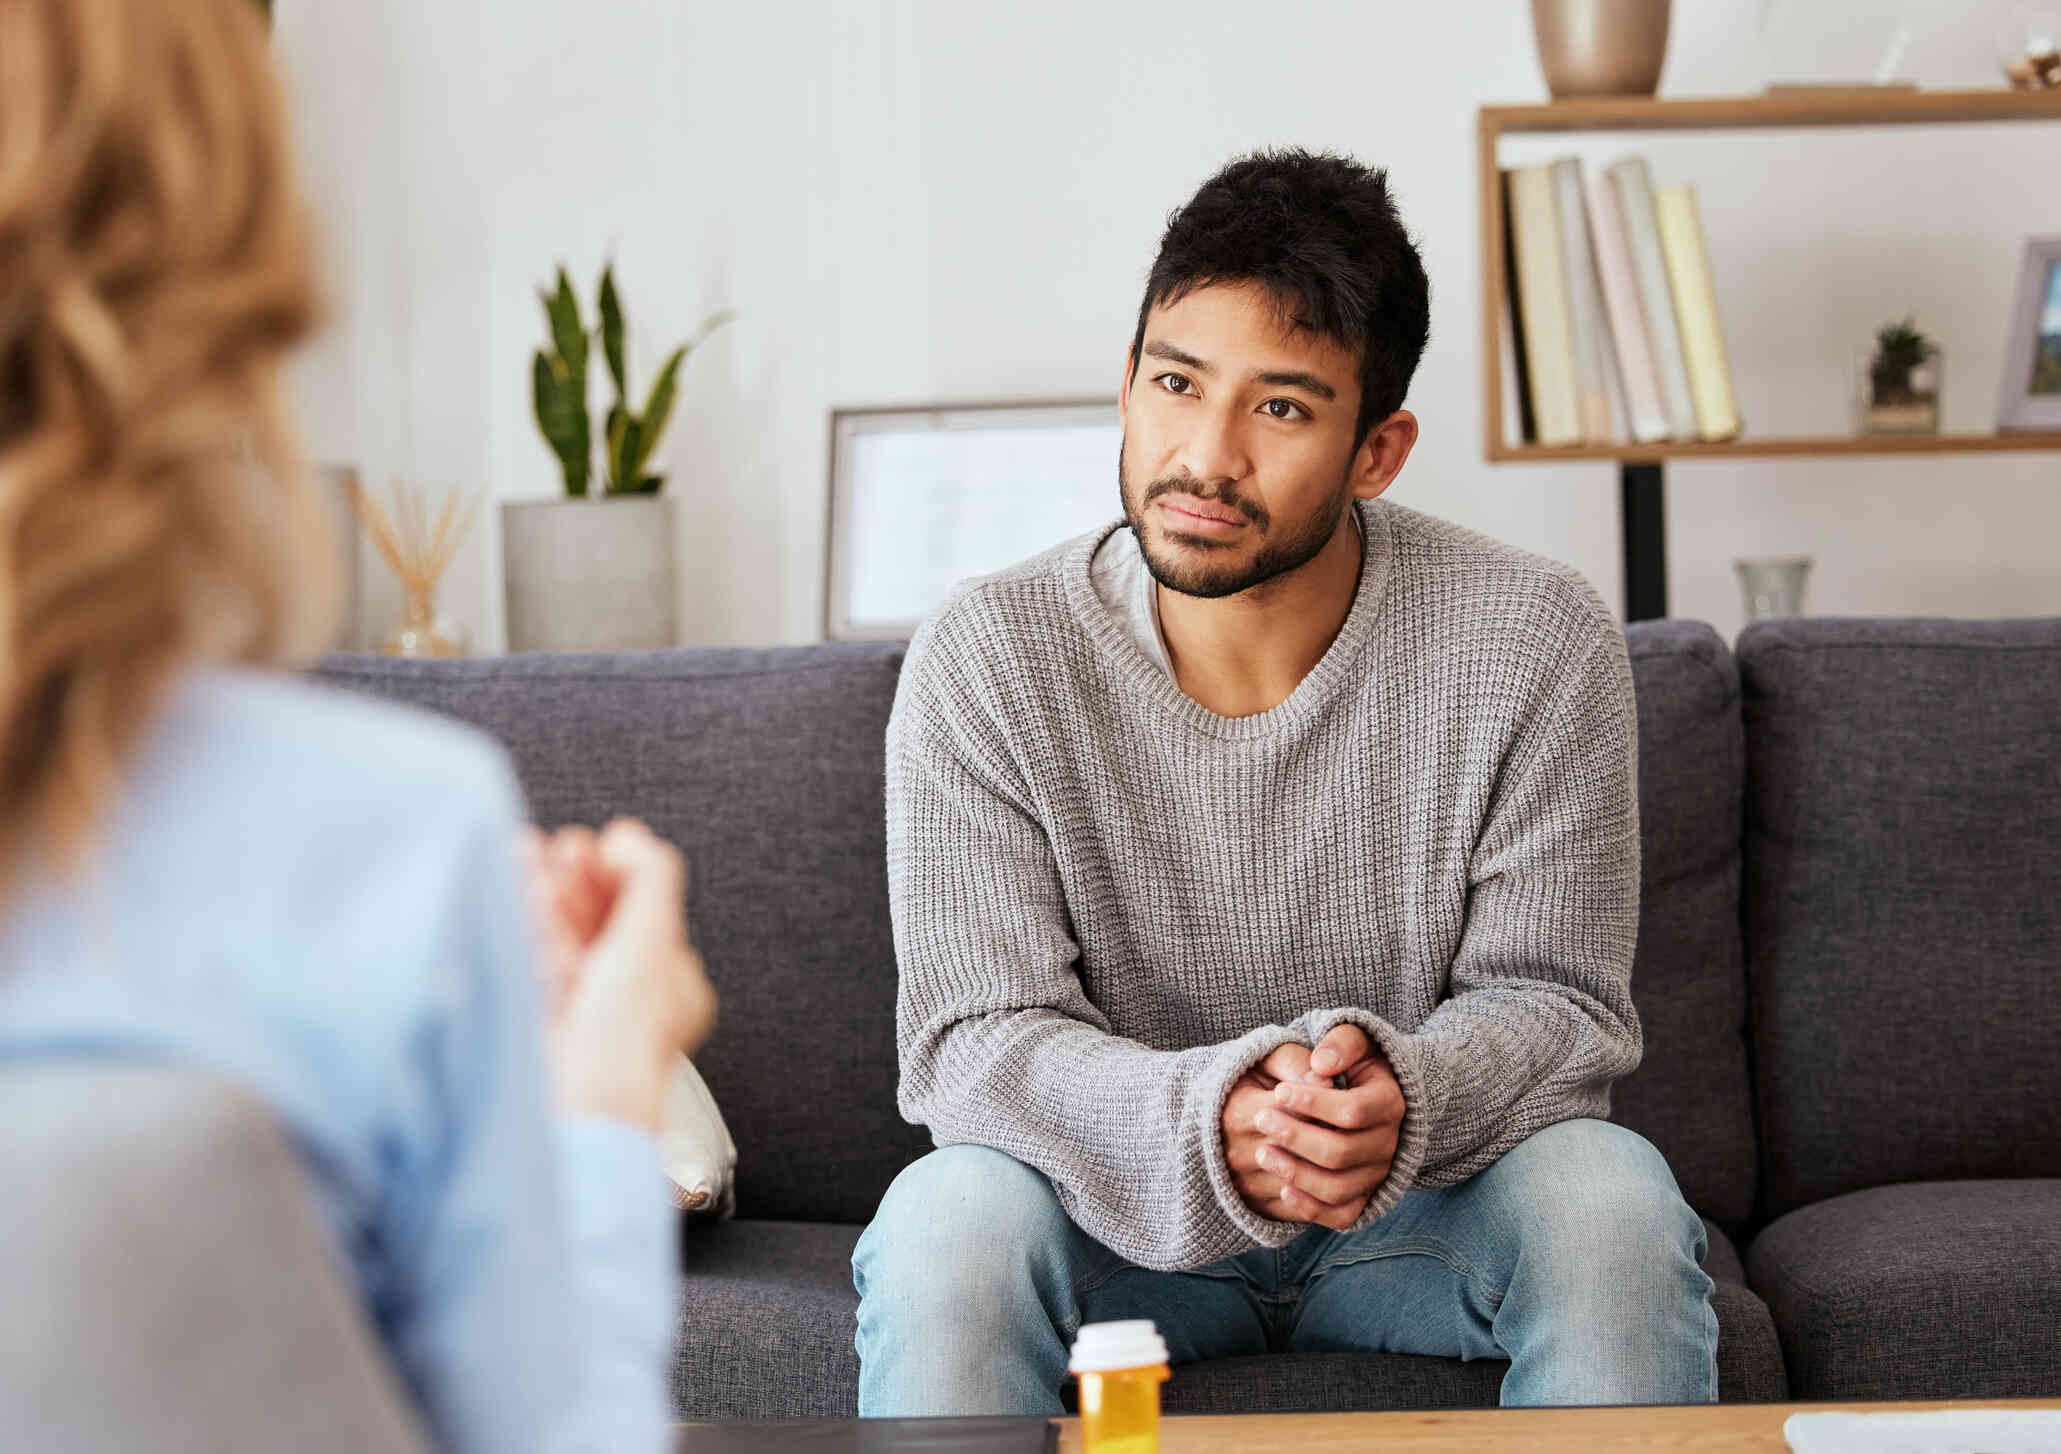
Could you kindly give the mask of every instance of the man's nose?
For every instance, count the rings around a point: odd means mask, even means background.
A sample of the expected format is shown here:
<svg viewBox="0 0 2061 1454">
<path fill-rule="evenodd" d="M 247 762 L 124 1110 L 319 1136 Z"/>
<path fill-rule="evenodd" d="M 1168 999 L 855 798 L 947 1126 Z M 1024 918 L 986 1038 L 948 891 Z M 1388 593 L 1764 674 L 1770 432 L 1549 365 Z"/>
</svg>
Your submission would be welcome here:
<svg viewBox="0 0 2061 1454">
<path fill-rule="evenodd" d="M 1236 419 L 1211 411 L 1196 411 L 1201 417 L 1190 418 L 1188 434 L 1182 441 L 1174 462 L 1199 483 L 1211 483 L 1242 480 L 1250 473 L 1250 464 Z"/>
</svg>

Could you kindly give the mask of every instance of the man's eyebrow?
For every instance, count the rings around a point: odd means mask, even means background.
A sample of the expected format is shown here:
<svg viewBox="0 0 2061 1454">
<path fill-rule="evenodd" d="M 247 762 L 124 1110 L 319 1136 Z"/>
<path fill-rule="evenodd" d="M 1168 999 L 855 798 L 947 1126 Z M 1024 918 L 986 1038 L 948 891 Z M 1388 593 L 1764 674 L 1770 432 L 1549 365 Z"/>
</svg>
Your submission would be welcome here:
<svg viewBox="0 0 2061 1454">
<path fill-rule="evenodd" d="M 1267 371 L 1255 373 L 1251 376 L 1254 382 L 1301 389 L 1327 401 L 1336 401 L 1336 392 L 1333 387 L 1313 374 L 1303 371 Z"/>
<path fill-rule="evenodd" d="M 1202 360 L 1167 342 L 1155 340 L 1144 345 L 1144 352 L 1149 355 L 1182 365 L 1201 373 L 1207 374 L 1215 372 L 1213 366 Z"/>
</svg>

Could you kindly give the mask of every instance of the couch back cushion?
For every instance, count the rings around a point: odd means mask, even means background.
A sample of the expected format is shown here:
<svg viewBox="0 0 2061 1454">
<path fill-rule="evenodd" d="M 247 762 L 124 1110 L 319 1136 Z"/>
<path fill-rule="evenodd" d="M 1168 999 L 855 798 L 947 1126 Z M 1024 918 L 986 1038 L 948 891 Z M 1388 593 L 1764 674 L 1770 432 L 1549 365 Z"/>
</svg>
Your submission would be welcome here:
<svg viewBox="0 0 2061 1454">
<path fill-rule="evenodd" d="M 451 714 L 483 728 L 511 752 L 536 820 L 548 827 L 636 815 L 683 848 L 689 863 L 688 914 L 695 942 L 721 997 L 718 1030 L 696 1060 L 739 1148 L 736 1195 L 742 1217 L 865 1222 L 896 1172 L 930 1146 L 927 1133 L 903 1122 L 896 1107 L 895 970 L 885 877 L 884 735 L 902 655 L 901 646 L 831 645 L 757 650 L 705 649 L 613 654 L 528 654 L 459 662 L 420 662 L 337 655 L 318 665 L 317 677 Z"/>
<path fill-rule="evenodd" d="M 1637 622 L 1625 628 L 1637 704 L 1642 875 L 1641 917 L 1631 990 L 1645 1036 L 1642 1065 L 1613 1088 L 1612 1119 L 1642 1134 L 1666 1156 L 1687 1202 L 1734 1234 L 1753 1209 L 1755 1158 L 1746 1035 L 1746 1002 L 1739 909 L 1740 820 L 1744 773 L 1738 678 L 1733 656 L 1709 625 L 1691 621 Z"/>
<path fill-rule="evenodd" d="M 1763 1195 L 1768 1215 L 1853 1189 L 1927 1179 L 2061 1176 L 2061 778 L 2061 618 L 2011 621 L 1805 619 L 1752 625 L 1738 641 L 1748 752 L 1745 909 L 1759 1102 Z"/>
</svg>

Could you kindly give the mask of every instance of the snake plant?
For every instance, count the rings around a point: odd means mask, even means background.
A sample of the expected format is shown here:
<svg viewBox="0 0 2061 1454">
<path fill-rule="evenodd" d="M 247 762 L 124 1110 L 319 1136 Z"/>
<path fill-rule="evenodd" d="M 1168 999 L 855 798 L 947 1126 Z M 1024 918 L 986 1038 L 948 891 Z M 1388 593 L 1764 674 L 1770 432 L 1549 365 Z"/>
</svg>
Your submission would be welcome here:
<svg viewBox="0 0 2061 1454">
<path fill-rule="evenodd" d="M 629 402 L 626 323 L 610 265 L 604 266 L 598 296 L 599 331 L 605 363 L 615 387 L 616 398 L 606 414 L 603 436 L 603 492 L 608 495 L 656 494 L 665 476 L 647 471 L 674 404 L 679 369 L 693 349 L 735 316 L 730 309 L 712 314 L 690 340 L 678 346 L 662 363 L 640 410 L 632 411 Z M 537 350 L 532 367 L 533 405 L 539 427 L 560 463 L 569 496 L 587 495 L 592 443 L 586 400 L 586 374 L 589 337 L 563 266 L 559 267 L 555 291 L 540 292 L 551 336 L 551 348 Z"/>
</svg>

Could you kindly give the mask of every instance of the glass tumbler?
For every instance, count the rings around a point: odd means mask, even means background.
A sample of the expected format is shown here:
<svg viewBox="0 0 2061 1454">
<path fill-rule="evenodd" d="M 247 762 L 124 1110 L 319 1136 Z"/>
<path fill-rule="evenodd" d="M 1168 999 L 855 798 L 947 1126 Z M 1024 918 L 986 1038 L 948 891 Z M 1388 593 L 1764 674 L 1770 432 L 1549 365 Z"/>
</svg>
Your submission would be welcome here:
<svg viewBox="0 0 2061 1454">
<path fill-rule="evenodd" d="M 1812 557 L 1804 554 L 1772 557 L 1735 559 L 1734 566 L 1743 594 L 1748 622 L 1800 615 Z"/>
</svg>

